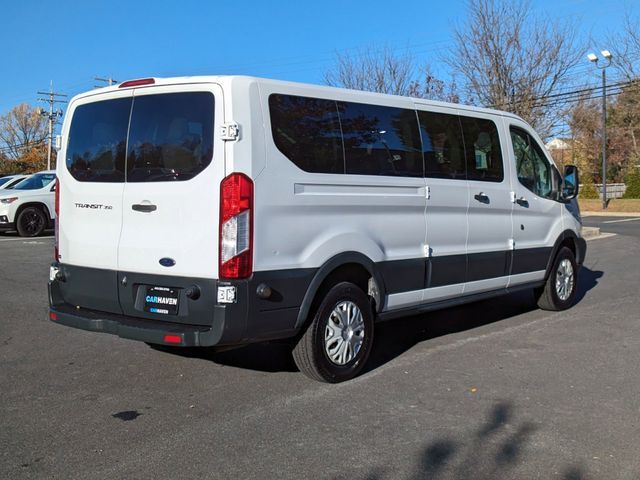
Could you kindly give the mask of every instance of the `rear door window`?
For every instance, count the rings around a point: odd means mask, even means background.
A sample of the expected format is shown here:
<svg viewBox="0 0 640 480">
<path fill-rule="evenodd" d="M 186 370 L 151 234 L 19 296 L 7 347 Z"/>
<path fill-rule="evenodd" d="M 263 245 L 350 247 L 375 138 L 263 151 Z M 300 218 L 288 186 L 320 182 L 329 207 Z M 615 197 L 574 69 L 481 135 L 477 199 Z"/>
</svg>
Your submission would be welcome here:
<svg viewBox="0 0 640 480">
<path fill-rule="evenodd" d="M 69 134 L 66 156 L 66 163 L 68 170 L 73 177 L 79 181 L 98 182 L 123 182 L 125 177 L 125 166 L 127 131 L 131 109 L 132 98 L 121 98 L 80 105 L 75 110 Z"/>
<path fill-rule="evenodd" d="M 75 110 L 70 128 L 66 159 L 67 168 L 73 177 L 80 181 L 97 182 L 139 182 L 186 180 L 194 177 L 211 163 L 213 152 L 214 96 L 208 92 L 184 92 L 168 94 L 147 95 L 100 101 L 78 106 Z"/>
<path fill-rule="evenodd" d="M 134 96 L 129 136 L 127 158 L 127 182 L 142 182 L 187 180 L 194 177 L 210 164 L 213 154 L 214 95 L 207 92 L 186 92 L 169 94 Z"/>
</svg>

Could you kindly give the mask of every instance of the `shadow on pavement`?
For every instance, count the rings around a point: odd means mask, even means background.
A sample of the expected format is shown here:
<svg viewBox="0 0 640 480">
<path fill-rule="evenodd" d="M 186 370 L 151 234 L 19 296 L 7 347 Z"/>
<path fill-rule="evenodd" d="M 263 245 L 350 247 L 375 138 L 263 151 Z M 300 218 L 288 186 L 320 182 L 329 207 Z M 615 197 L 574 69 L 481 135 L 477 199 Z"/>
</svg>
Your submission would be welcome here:
<svg viewBox="0 0 640 480">
<path fill-rule="evenodd" d="M 439 438 L 429 442 L 421 450 L 416 463 L 414 472 L 407 477 L 411 479 L 461 479 L 476 480 L 506 478 L 514 478 L 512 470 L 526 462 L 527 451 L 537 430 L 541 428 L 541 424 L 528 420 L 515 419 L 515 408 L 512 402 L 501 401 L 494 404 L 483 422 L 477 426 L 453 436 Z M 550 471 L 539 471 L 533 476 L 543 478 L 559 478 L 563 480 L 582 480 L 586 478 L 584 470 L 578 466 L 569 466 L 556 473 L 553 466 L 549 465 Z M 365 478 L 380 480 L 397 478 L 396 474 L 382 467 L 373 469 Z"/>
<path fill-rule="evenodd" d="M 527 290 L 460 306 L 409 317 L 401 318 L 376 324 L 374 345 L 369 359 L 363 373 L 374 370 L 398 357 L 418 343 L 439 337 L 464 331 L 468 331 L 538 309 L 532 291 Z M 157 350 L 168 351 L 182 356 L 207 360 L 224 365 L 265 372 L 292 372 L 297 370 L 290 353 L 292 342 L 255 344 L 225 351 L 217 351 L 213 349 L 191 349 L 155 347 Z M 577 301 L 582 300 L 588 291 L 597 286 L 599 278 L 603 277 L 603 272 L 582 267 L 580 271 L 577 294 Z"/>
<path fill-rule="evenodd" d="M 597 286 L 598 280 L 604 276 L 604 272 L 600 271 L 595 271 L 591 270 L 583 265 L 579 272 L 579 278 L 576 297 L 576 302 L 579 302 L 586 296 L 587 292 Z"/>
</svg>

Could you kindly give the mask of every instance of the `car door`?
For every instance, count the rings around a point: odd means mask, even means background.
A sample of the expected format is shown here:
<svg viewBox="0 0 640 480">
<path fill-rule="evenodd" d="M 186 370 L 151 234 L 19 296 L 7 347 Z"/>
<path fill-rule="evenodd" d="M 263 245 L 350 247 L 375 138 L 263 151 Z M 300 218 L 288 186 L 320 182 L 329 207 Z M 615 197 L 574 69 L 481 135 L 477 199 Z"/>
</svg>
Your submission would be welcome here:
<svg viewBox="0 0 640 480">
<path fill-rule="evenodd" d="M 525 123 L 514 120 L 509 122 L 510 148 L 514 166 L 513 195 L 514 249 L 510 285 L 543 279 L 549 258 L 556 240 L 562 231 L 562 204 L 556 200 L 559 186 L 559 175 L 535 135 Z"/>
<path fill-rule="evenodd" d="M 455 109 L 423 105 L 417 104 L 417 112 L 420 126 L 425 165 L 426 195 L 427 261 L 426 286 L 423 297 L 424 302 L 441 300 L 457 296 L 463 293 L 466 278 L 467 258 L 467 213 L 469 201 L 469 187 L 466 178 L 465 152 L 460 121 Z"/>
<path fill-rule="evenodd" d="M 68 303 L 106 312 L 121 313 L 117 290 L 118 243 L 122 224 L 122 200 L 125 176 L 125 149 L 131 106 L 132 90 L 124 90 L 109 93 L 86 96 L 72 101 L 63 127 L 63 136 L 66 140 L 59 154 L 57 173 L 59 184 L 59 261 L 72 271 L 72 281 L 60 283 L 64 298 Z"/>
<path fill-rule="evenodd" d="M 467 253 L 467 274 L 464 295 L 499 289 L 507 286 L 510 268 L 511 250 L 513 246 L 510 164 L 503 153 L 508 145 L 508 141 L 502 132 L 502 120 L 494 115 L 476 112 L 471 116 L 469 112 L 460 109 L 460 117 L 464 136 L 469 194 Z"/>
</svg>

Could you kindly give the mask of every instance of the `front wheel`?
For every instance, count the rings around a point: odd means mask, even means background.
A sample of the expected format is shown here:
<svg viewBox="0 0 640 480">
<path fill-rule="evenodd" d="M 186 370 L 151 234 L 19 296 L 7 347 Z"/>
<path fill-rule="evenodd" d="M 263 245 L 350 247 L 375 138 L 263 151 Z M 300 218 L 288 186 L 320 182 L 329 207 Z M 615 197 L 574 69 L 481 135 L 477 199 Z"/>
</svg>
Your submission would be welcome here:
<svg viewBox="0 0 640 480">
<path fill-rule="evenodd" d="M 555 259 L 552 269 L 544 286 L 535 291 L 538 305 L 542 310 L 558 311 L 568 309 L 574 304 L 577 292 L 577 281 L 578 267 L 573 253 L 568 247 L 563 247 L 559 251 Z"/>
<path fill-rule="evenodd" d="M 44 230 L 46 226 L 47 220 L 46 216 L 42 210 L 36 207 L 28 207 L 21 211 L 17 218 L 16 225 L 19 235 L 23 237 L 35 237 L 41 234 Z"/>
<path fill-rule="evenodd" d="M 364 366 L 369 355 L 373 342 L 373 312 L 367 295 L 357 286 L 349 282 L 342 282 L 331 288 L 319 305 L 311 322 L 293 350 L 294 361 L 302 373 L 315 380 L 332 383 L 336 383 L 348 380 L 358 375 Z"/>
</svg>

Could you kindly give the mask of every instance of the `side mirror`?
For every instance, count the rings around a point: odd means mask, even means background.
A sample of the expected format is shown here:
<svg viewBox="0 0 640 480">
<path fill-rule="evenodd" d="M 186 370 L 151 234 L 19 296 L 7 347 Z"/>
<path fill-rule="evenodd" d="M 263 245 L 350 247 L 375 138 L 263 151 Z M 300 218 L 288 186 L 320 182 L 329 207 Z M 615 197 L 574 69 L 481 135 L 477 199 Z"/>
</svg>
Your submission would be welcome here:
<svg viewBox="0 0 640 480">
<path fill-rule="evenodd" d="M 578 195 L 579 191 L 579 179 L 578 170 L 576 166 L 572 165 L 566 165 L 564 171 L 564 175 L 562 187 L 561 192 L 561 198 L 564 200 L 570 200 L 574 198 Z"/>
</svg>

